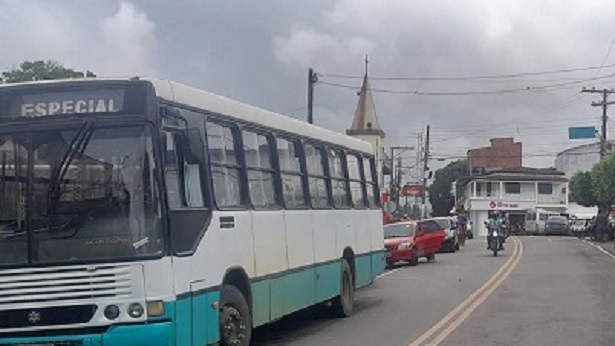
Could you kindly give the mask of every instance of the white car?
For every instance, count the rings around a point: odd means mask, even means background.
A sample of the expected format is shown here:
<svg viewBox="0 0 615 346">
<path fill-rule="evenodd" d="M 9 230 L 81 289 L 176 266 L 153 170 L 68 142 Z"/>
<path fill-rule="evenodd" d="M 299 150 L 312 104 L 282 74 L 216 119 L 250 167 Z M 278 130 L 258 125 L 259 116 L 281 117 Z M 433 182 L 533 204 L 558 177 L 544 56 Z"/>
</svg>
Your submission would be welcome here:
<svg viewBox="0 0 615 346">
<path fill-rule="evenodd" d="M 458 226 L 455 218 L 451 217 L 438 217 L 429 219 L 438 223 L 444 230 L 446 235 L 444 240 L 441 245 L 439 251 L 444 252 L 449 252 L 453 253 L 459 249 Z"/>
</svg>

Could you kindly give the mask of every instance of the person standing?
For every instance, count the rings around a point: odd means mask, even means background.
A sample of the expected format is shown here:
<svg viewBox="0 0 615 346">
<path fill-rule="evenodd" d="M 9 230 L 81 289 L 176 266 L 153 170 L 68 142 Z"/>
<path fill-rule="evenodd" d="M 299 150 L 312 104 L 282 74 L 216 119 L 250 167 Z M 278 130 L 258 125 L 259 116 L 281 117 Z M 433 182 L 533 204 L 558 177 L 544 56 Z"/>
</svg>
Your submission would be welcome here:
<svg viewBox="0 0 615 346">
<path fill-rule="evenodd" d="M 383 210 L 383 224 L 386 225 L 391 223 L 392 221 L 392 217 L 391 213 L 385 210 Z"/>
<path fill-rule="evenodd" d="M 464 213 L 460 213 L 457 218 L 458 224 L 458 231 L 459 243 L 462 247 L 463 246 L 465 245 L 466 233 L 468 221 L 467 217 Z"/>
</svg>

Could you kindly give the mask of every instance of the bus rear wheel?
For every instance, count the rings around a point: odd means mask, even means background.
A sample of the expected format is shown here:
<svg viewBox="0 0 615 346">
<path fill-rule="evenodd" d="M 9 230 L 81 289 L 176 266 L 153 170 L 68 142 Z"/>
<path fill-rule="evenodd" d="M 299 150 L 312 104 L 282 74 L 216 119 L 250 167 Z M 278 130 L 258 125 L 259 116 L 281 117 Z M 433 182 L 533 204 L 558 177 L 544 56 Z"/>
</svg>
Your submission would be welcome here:
<svg viewBox="0 0 615 346">
<path fill-rule="evenodd" d="M 353 311 L 354 301 L 354 289 L 355 291 L 353 276 L 348 262 L 344 259 L 342 262 L 342 270 L 340 294 L 339 296 L 333 299 L 332 310 L 333 315 L 337 317 L 347 317 L 351 315 Z"/>
<path fill-rule="evenodd" d="M 235 286 L 229 285 L 223 285 L 221 290 L 219 318 L 220 338 L 220 345 L 224 346 L 231 345 L 250 345 L 252 328 L 252 324 L 251 317 L 248 305 L 244 296 Z"/>
</svg>

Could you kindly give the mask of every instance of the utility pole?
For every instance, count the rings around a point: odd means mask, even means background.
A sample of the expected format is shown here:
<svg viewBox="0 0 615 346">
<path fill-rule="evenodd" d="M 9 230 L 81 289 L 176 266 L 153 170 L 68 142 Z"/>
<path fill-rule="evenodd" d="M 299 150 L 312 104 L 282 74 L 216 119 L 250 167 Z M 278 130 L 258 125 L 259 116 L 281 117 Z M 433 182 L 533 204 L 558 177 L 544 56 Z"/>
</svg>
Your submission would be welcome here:
<svg viewBox="0 0 615 346">
<path fill-rule="evenodd" d="M 393 145 L 390 149 L 390 155 L 391 165 L 390 170 L 391 176 L 389 184 L 390 190 L 389 194 L 391 199 L 391 201 L 394 197 L 395 176 L 394 157 L 394 148 Z"/>
<path fill-rule="evenodd" d="M 426 198 L 427 176 L 429 156 L 429 150 L 430 130 L 430 126 L 428 125 L 427 124 L 426 129 L 425 145 L 424 150 L 424 156 L 423 183 L 422 204 L 425 205 L 426 199 Z"/>
<path fill-rule="evenodd" d="M 608 105 L 615 104 L 615 101 L 608 102 L 608 96 L 613 93 L 615 93 L 613 89 L 609 90 L 609 89 L 598 90 L 593 88 L 594 89 L 587 89 L 583 88 L 581 92 L 590 93 L 601 93 L 604 99 L 600 102 L 592 102 L 591 106 L 598 106 L 602 107 L 601 131 L 600 140 L 600 157 L 602 158 L 606 154 L 607 132 L 607 119 L 608 121 L 607 113 L 607 109 Z"/>
<path fill-rule="evenodd" d="M 307 108 L 308 110 L 307 121 L 309 124 L 313 124 L 313 106 L 314 90 L 314 86 L 317 82 L 318 81 L 318 77 L 316 73 L 314 72 L 312 68 L 310 68 L 308 72 L 308 83 Z"/>
<path fill-rule="evenodd" d="M 400 195 L 402 179 L 402 159 L 400 155 L 397 160 L 397 179 L 396 184 L 398 188 L 397 189 L 398 192 L 396 196 L 396 203 L 397 209 L 399 209 L 400 203 Z"/>
<path fill-rule="evenodd" d="M 401 157 L 398 158 L 397 168 L 395 168 L 395 150 L 414 150 L 414 147 L 408 146 L 390 146 L 391 173 L 391 177 L 389 186 L 390 190 L 390 200 L 395 202 L 397 207 L 398 206 L 401 184 L 401 180 L 402 176 L 401 171 L 402 166 L 401 161 Z"/>
</svg>

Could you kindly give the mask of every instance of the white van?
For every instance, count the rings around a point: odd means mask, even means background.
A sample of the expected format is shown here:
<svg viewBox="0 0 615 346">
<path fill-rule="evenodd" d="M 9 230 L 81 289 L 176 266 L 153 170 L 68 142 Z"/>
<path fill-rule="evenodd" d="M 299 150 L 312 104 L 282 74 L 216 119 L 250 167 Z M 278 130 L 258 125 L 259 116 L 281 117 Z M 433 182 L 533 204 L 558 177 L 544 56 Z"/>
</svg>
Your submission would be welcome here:
<svg viewBox="0 0 615 346">
<path fill-rule="evenodd" d="M 529 209 L 526 214 L 525 221 L 525 230 L 527 234 L 532 234 L 539 235 L 545 233 L 545 223 L 550 216 L 559 216 L 560 214 L 556 212 L 551 212 L 541 209 L 534 208 L 536 209 Z"/>
</svg>

